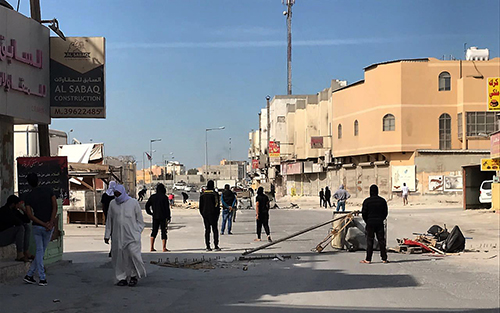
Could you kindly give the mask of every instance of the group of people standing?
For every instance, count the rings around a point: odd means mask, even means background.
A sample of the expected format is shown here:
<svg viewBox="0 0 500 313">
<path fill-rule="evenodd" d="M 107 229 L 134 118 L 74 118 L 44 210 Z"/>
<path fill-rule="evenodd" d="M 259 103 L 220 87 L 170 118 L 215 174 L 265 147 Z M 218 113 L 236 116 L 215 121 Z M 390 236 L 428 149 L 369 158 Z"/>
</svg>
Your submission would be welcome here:
<svg viewBox="0 0 500 313">
<path fill-rule="evenodd" d="M 336 207 L 337 212 L 341 210 L 344 213 L 345 209 L 346 200 L 350 198 L 351 196 L 347 190 L 345 190 L 344 185 L 340 185 L 339 189 L 334 193 L 333 198 L 337 200 L 337 203 L 332 205 L 330 201 L 331 197 L 331 192 L 328 186 L 326 186 L 324 190 L 322 187 L 319 193 L 320 203 L 320 207 L 328 208 L 329 207 Z"/>
<path fill-rule="evenodd" d="M 56 198 L 51 188 L 43 186 L 39 186 L 37 173 L 31 173 L 26 177 L 31 190 L 21 198 L 14 195 L 9 196 L 5 205 L 0 208 L 0 247 L 6 246 L 15 243 L 17 252 L 16 261 L 32 262 L 28 271 L 24 277 L 25 282 L 31 284 L 37 284 L 34 275 L 38 274 L 38 285 L 42 286 L 46 286 L 47 282 L 43 260 L 48 244 L 53 234 L 56 225 L 57 205 Z M 29 253 L 29 247 L 31 234 L 32 234 L 36 245 L 36 252 L 34 256 Z"/>
<path fill-rule="evenodd" d="M 214 181 L 209 180 L 206 188 L 201 195 L 199 201 L 199 210 L 204 222 L 205 230 L 205 239 L 206 251 L 212 251 L 210 239 L 213 232 L 214 247 L 215 251 L 220 251 L 219 242 L 218 221 L 220 216 L 222 205 L 222 223 L 220 235 L 224 235 L 227 224 L 228 230 L 227 235 L 232 235 L 232 223 L 235 217 L 237 202 L 236 196 L 227 184 L 221 194 L 215 191 L 215 186 Z M 257 227 L 256 232 L 257 236 L 256 241 L 260 241 L 261 237 L 262 227 L 264 227 L 268 241 L 272 241 L 270 234 L 269 219 L 269 199 L 264 193 L 264 189 L 260 186 L 257 191 L 256 204 L 256 221 Z"/>
</svg>

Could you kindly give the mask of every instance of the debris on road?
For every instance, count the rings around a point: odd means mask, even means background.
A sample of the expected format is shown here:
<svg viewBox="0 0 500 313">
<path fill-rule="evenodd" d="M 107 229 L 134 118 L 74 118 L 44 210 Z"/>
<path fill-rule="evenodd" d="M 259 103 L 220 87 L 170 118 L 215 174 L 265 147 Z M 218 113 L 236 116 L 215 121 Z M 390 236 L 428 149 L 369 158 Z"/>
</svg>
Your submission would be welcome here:
<svg viewBox="0 0 500 313">
<path fill-rule="evenodd" d="M 390 249 L 390 251 L 409 254 L 414 253 L 422 253 L 424 252 L 437 253 L 441 255 L 449 255 L 453 253 L 463 252 L 465 249 L 465 245 L 466 237 L 464 237 L 459 227 L 455 226 L 450 233 L 446 228 L 446 224 L 443 228 L 438 225 L 432 225 L 425 234 L 421 233 L 412 233 L 417 236 L 412 240 L 405 238 L 401 239 L 397 239 L 399 245 L 395 248 Z M 414 252 L 419 251 L 416 247 L 422 248 L 422 252 Z"/>
<path fill-rule="evenodd" d="M 272 255 L 267 255 L 251 256 L 247 257 L 243 256 L 237 257 L 216 257 L 207 259 L 203 257 L 200 259 L 192 258 L 194 259 L 185 259 L 180 261 L 176 257 L 173 262 L 168 258 L 164 262 L 162 258 L 157 261 L 150 261 L 151 264 L 157 265 L 162 267 L 166 267 L 198 270 L 202 269 L 206 270 L 218 268 L 226 268 L 231 267 L 239 269 L 243 261 L 243 270 L 248 270 L 248 262 L 259 260 L 272 260 L 284 262 L 287 259 L 291 259 L 291 255 L 270 254 Z"/>
</svg>

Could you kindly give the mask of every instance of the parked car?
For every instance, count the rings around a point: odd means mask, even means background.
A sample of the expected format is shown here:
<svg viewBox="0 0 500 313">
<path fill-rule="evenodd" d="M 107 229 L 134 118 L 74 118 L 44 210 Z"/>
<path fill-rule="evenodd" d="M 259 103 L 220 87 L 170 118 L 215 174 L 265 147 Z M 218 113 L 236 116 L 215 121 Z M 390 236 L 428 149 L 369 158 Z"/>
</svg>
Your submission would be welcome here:
<svg viewBox="0 0 500 313">
<path fill-rule="evenodd" d="M 173 190 L 185 190 L 185 188 L 186 184 L 184 183 L 182 183 L 178 182 L 180 183 L 175 183 L 173 186 Z"/>
<path fill-rule="evenodd" d="M 483 181 L 480 187 L 480 191 L 479 200 L 480 203 L 491 203 L 492 201 L 492 186 L 493 180 L 487 180 Z"/>
<path fill-rule="evenodd" d="M 195 192 L 196 190 L 196 186 L 192 185 L 188 185 L 184 186 L 184 191 L 189 192 Z"/>
</svg>

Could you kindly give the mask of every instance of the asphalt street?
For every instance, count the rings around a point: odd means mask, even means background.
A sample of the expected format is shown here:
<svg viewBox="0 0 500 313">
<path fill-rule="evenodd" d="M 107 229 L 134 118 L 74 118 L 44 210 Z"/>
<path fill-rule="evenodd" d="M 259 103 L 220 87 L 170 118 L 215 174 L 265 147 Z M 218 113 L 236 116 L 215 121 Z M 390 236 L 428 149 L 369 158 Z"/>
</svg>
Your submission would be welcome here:
<svg viewBox="0 0 500 313">
<path fill-rule="evenodd" d="M 239 211 L 233 229 L 233 235 L 222 235 L 221 241 L 222 252 L 204 252 L 202 221 L 197 210 L 174 209 L 169 231 L 168 247 L 172 252 L 149 252 L 150 218 L 145 216 L 147 226 L 143 234 L 143 256 L 149 276 L 142 279 L 135 288 L 113 286 L 111 262 L 107 255 L 109 247 L 103 243 L 103 226 L 96 228 L 90 225 L 65 225 L 65 262 L 48 268 L 48 286 L 42 287 L 24 284 L 21 278 L 0 286 L 0 312 L 195 312 L 364 312 L 499 312 L 499 299 L 498 214 L 464 211 L 452 208 L 440 209 L 409 208 L 405 209 L 391 209 L 388 224 L 389 245 L 395 246 L 395 237 L 412 237 L 411 233 L 425 231 L 434 223 L 447 224 L 448 228 L 459 223 L 465 235 L 475 238 L 467 242 L 468 247 L 490 247 L 481 251 L 447 256 L 389 254 L 390 264 L 382 264 L 376 251 L 371 265 L 359 264 L 364 257 L 364 251 L 353 252 L 335 251 L 330 248 L 319 254 L 310 251 L 328 234 L 328 226 L 257 252 L 254 256 L 279 254 L 292 257 L 283 261 L 276 259 L 249 261 L 233 261 L 244 251 L 262 244 L 255 242 L 255 216 L 252 210 Z M 272 210 L 270 223 L 273 239 L 277 239 L 329 219 L 333 213 L 328 209 L 303 209 L 299 210 Z M 149 263 L 153 261 L 164 261 L 172 262 L 204 258 L 211 261 L 215 268 L 197 270 L 162 267 Z M 161 248 L 159 237 L 155 248 Z"/>
</svg>

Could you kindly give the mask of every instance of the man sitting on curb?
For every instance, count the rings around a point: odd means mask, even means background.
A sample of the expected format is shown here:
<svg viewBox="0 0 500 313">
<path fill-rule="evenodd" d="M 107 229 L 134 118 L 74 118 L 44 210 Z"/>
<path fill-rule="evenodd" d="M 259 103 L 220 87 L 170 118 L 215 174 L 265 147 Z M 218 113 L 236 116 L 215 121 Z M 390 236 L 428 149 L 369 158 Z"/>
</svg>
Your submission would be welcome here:
<svg viewBox="0 0 500 313">
<path fill-rule="evenodd" d="M 23 227 L 23 223 L 15 214 L 15 210 L 20 209 L 22 205 L 21 199 L 14 195 L 8 197 L 6 205 L 0 208 L 0 248 L 14 243 L 16 244 L 17 256 L 16 261 L 21 261 L 28 262 L 29 260 L 28 250 L 29 244 L 29 237 L 25 239 L 25 228 Z"/>
</svg>

